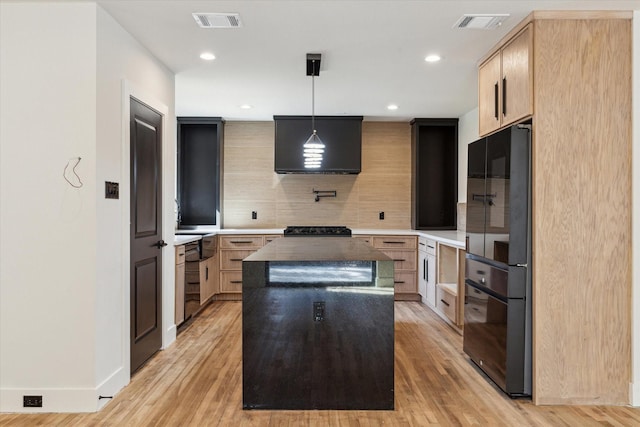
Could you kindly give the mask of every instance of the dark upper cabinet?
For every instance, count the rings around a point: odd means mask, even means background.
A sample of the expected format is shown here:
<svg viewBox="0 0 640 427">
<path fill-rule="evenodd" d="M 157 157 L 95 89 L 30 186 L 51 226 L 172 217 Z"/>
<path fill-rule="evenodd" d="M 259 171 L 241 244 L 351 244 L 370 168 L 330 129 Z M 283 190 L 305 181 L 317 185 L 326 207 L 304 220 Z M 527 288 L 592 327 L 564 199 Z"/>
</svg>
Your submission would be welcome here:
<svg viewBox="0 0 640 427">
<path fill-rule="evenodd" d="M 221 208 L 220 204 L 221 182 L 221 168 L 224 122 L 220 117 L 177 117 L 177 189 L 179 212 L 178 224 L 179 228 L 189 228 L 202 225 L 219 225 Z"/>
<path fill-rule="evenodd" d="M 412 134 L 412 227 L 419 230 L 448 230 L 457 228 L 458 158 L 458 119 L 420 119 L 411 120 Z"/>
</svg>

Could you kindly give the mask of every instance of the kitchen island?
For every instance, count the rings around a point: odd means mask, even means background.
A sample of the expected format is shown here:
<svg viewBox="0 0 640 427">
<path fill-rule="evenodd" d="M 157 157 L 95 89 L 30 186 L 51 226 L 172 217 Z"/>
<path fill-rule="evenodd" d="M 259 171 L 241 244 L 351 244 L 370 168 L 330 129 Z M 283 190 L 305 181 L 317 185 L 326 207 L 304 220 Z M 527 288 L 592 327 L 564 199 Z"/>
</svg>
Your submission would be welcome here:
<svg viewBox="0 0 640 427">
<path fill-rule="evenodd" d="M 392 410 L 394 406 L 394 273 L 392 259 L 365 243 L 350 237 L 287 237 L 275 240 L 243 260 L 243 409 L 315 409 Z"/>
</svg>

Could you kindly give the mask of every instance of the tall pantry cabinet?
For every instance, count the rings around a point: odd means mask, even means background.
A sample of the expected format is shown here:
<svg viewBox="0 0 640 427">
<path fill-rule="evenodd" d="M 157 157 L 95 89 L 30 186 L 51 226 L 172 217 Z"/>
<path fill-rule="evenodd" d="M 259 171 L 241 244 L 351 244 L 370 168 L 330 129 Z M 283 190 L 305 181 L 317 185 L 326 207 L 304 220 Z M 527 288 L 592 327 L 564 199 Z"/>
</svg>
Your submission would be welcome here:
<svg viewBox="0 0 640 427">
<path fill-rule="evenodd" d="M 533 12 L 485 56 L 479 67 L 479 112 L 480 134 L 485 135 L 508 125 L 526 120 L 532 123 L 532 185 L 533 399 L 535 404 L 628 404 L 631 375 L 631 98 L 632 87 L 631 66 L 632 12 Z M 527 82 L 512 82 L 513 75 L 527 77 Z"/>
</svg>

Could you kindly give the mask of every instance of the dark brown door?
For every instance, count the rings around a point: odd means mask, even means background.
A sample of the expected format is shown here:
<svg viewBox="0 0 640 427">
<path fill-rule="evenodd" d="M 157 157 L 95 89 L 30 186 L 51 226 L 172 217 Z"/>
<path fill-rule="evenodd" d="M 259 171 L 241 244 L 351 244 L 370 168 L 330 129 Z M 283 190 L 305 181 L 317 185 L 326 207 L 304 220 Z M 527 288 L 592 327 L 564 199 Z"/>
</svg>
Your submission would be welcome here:
<svg viewBox="0 0 640 427">
<path fill-rule="evenodd" d="M 167 245 L 162 241 L 161 212 L 161 176 L 162 118 L 160 114 L 131 97 L 130 104 L 130 166 L 131 180 L 130 255 L 130 311 L 131 373 L 136 372 L 162 345 L 162 335 L 161 288 L 162 284 L 162 247 Z"/>
</svg>

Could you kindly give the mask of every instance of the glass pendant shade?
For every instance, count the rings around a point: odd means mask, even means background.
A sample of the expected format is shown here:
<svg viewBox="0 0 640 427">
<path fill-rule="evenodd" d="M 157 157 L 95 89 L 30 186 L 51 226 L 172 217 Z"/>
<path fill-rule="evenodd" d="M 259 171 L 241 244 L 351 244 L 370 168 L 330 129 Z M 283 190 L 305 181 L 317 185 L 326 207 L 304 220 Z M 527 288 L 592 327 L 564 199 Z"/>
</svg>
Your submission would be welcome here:
<svg viewBox="0 0 640 427">
<path fill-rule="evenodd" d="M 308 139 L 303 145 L 304 167 L 308 169 L 316 169 L 321 167 L 325 145 L 318 136 L 315 129 L 312 134 Z"/>
</svg>

